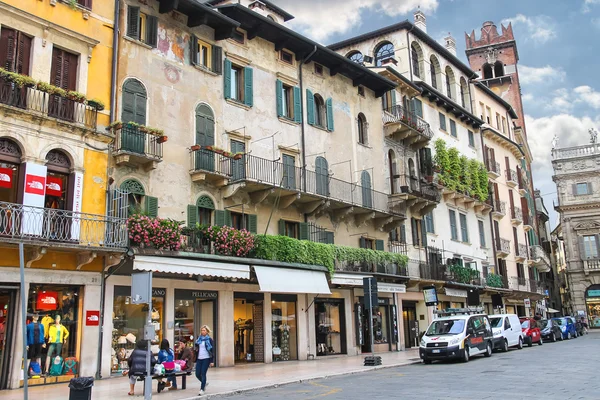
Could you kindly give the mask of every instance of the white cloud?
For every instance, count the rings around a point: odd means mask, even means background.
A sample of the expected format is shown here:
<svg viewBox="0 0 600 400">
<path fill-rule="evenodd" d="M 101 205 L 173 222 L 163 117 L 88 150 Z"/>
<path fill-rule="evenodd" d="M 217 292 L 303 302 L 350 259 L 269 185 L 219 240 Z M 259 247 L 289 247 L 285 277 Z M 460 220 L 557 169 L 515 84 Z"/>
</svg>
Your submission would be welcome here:
<svg viewBox="0 0 600 400">
<path fill-rule="evenodd" d="M 513 26 L 518 25 L 523 25 L 527 28 L 528 38 L 539 44 L 545 43 L 553 39 L 557 36 L 555 31 L 556 25 L 550 17 L 543 15 L 529 17 L 522 14 L 518 14 L 514 17 L 505 19 L 501 23 L 505 25 L 511 22 Z M 527 40 L 526 36 L 525 40 Z"/>
<path fill-rule="evenodd" d="M 542 67 L 531 67 L 522 65 L 518 67 L 519 71 L 519 80 L 523 85 L 534 84 L 541 84 L 555 82 L 555 81 L 562 82 L 565 78 L 566 74 L 565 71 L 560 68 L 555 68 L 549 65 Z"/>
<path fill-rule="evenodd" d="M 583 5 L 582 7 L 582 11 L 583 13 L 587 13 L 591 11 L 591 6 L 600 4 L 600 0 L 585 0 Z"/>
<path fill-rule="evenodd" d="M 575 88 L 574 91 L 576 97 L 575 101 L 579 103 L 584 103 L 591 107 L 596 109 L 600 109 L 600 92 L 595 91 L 594 89 L 589 86 L 585 85 L 586 86 L 580 86 Z"/>
<path fill-rule="evenodd" d="M 565 88 L 555 90 L 552 94 L 552 97 L 550 101 L 546 106 L 547 109 L 556 110 L 563 112 L 571 110 L 573 107 L 572 94 Z"/>
<path fill-rule="evenodd" d="M 280 0 L 277 4 L 295 16 L 294 20 L 290 21 L 290 27 L 298 30 L 317 41 L 324 41 L 334 34 L 346 33 L 351 29 L 361 25 L 361 11 L 367 10 L 383 13 L 392 17 L 409 13 L 419 6 L 424 13 L 433 12 L 437 9 L 438 0 L 331 0 L 325 1 L 321 0 Z"/>
</svg>

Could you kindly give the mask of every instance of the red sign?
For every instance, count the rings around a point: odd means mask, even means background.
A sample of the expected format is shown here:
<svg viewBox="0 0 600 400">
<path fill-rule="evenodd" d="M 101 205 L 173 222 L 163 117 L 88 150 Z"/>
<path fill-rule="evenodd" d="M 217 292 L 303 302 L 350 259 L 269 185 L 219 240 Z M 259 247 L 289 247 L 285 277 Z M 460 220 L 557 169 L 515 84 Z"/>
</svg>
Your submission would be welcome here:
<svg viewBox="0 0 600 400">
<path fill-rule="evenodd" d="M 87 310 L 86 313 L 86 326 L 99 326 L 100 316 L 100 312 L 98 311 L 93 311 Z"/>
<path fill-rule="evenodd" d="M 470 343 L 473 345 L 474 344 L 479 344 L 483 342 L 483 338 L 481 337 L 473 337 L 470 339 Z"/>
<path fill-rule="evenodd" d="M 41 291 L 43 292 L 38 292 L 36 308 L 39 310 L 49 311 L 50 310 L 56 310 L 58 306 L 58 293 L 49 291 Z"/>
<path fill-rule="evenodd" d="M 10 168 L 0 168 L 0 188 L 10 188 L 12 187 L 13 175 L 13 170 Z"/>
<path fill-rule="evenodd" d="M 43 196 L 45 193 L 46 178 L 41 176 L 32 175 L 26 174 L 25 191 L 27 193 L 34 194 Z"/>
<path fill-rule="evenodd" d="M 62 179 L 58 177 L 49 176 L 47 177 L 46 188 L 46 194 L 52 196 L 60 197 L 62 194 L 62 189 L 63 181 Z"/>
</svg>

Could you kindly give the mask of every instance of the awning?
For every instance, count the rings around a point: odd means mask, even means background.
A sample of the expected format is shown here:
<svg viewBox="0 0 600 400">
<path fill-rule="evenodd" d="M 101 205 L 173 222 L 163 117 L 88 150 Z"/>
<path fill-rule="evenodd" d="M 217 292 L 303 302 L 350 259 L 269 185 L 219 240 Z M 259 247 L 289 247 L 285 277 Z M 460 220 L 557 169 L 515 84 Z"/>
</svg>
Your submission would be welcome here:
<svg viewBox="0 0 600 400">
<path fill-rule="evenodd" d="M 135 270 L 169 273 L 220 277 L 227 278 L 250 279 L 250 266 L 242 264 L 221 263 L 199 260 L 193 260 L 177 258 L 144 256 L 136 256 L 133 268 Z"/>
<path fill-rule="evenodd" d="M 552 308 L 548 308 L 547 311 L 547 313 L 558 313 L 561 312 L 557 310 Z"/>
<path fill-rule="evenodd" d="M 340 273 L 336 272 L 331 279 L 331 283 L 336 285 L 353 286 L 363 286 L 363 278 L 368 278 L 373 276 L 362 275 L 350 274 Z"/>
<path fill-rule="evenodd" d="M 406 293 L 406 286 L 403 284 L 397 284 L 385 283 L 377 282 L 378 292 L 387 293 Z"/>
<path fill-rule="evenodd" d="M 326 277 L 325 272 L 295 269 L 280 268 L 261 266 L 253 266 L 254 270 L 256 274 L 261 292 L 276 293 L 290 293 L 331 294 Z"/>
</svg>

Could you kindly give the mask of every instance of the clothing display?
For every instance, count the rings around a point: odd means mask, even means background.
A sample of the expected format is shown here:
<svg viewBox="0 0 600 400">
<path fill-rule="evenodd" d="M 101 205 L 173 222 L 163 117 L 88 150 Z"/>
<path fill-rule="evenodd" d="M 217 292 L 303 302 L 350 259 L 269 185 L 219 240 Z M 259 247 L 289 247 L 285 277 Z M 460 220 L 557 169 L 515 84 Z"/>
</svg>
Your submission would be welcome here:
<svg viewBox="0 0 600 400">
<path fill-rule="evenodd" d="M 251 319 L 244 321 L 240 319 L 235 322 L 235 330 L 234 328 L 236 346 L 235 344 L 236 356 L 236 360 L 247 360 L 249 361 L 246 355 L 249 354 L 253 354 L 254 350 L 254 338 L 253 333 L 254 325 Z"/>
<path fill-rule="evenodd" d="M 53 343 L 58 343 L 62 344 L 68 338 L 69 334 L 68 330 L 63 325 L 59 323 L 60 324 L 54 324 L 50 326 L 49 330 L 48 343 L 52 344 Z"/>
<path fill-rule="evenodd" d="M 54 319 L 48 315 L 47 315 L 42 318 L 41 323 L 43 325 L 44 329 L 44 338 L 47 339 L 48 339 L 49 333 L 49 327 L 54 321 Z"/>
</svg>

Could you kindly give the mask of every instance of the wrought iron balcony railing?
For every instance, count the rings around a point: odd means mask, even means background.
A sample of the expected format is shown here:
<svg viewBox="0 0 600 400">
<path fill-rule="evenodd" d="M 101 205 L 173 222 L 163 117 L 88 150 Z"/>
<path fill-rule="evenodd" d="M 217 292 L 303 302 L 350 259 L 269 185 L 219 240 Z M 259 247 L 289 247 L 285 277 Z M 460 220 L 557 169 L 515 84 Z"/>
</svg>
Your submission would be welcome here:
<svg viewBox="0 0 600 400">
<path fill-rule="evenodd" d="M 356 262 L 340 261 L 336 260 L 334 266 L 335 270 L 340 271 L 362 272 L 367 273 L 376 273 L 400 276 L 408 276 L 408 271 L 406 266 L 398 265 L 394 263 L 386 263 Z"/>
<path fill-rule="evenodd" d="M 496 250 L 499 252 L 507 254 L 510 253 L 510 241 L 506 239 L 501 238 L 497 238 L 496 241 Z"/>
<path fill-rule="evenodd" d="M 516 251 L 517 253 L 516 255 L 519 257 L 524 258 L 526 259 L 528 255 L 528 249 L 526 244 L 518 244 Z"/>
<path fill-rule="evenodd" d="M 431 183 L 422 181 L 418 178 L 404 175 L 394 179 L 394 194 L 403 193 L 411 194 L 417 197 L 432 201 L 439 202 L 441 199 L 441 194 L 437 187 Z"/>
<path fill-rule="evenodd" d="M 523 220 L 523 215 L 522 211 L 520 207 L 513 207 L 511 211 L 511 217 L 513 220 L 522 222 Z"/>
<path fill-rule="evenodd" d="M 518 179 L 517 174 L 515 170 L 507 169 L 506 172 L 506 176 L 507 184 L 512 185 L 513 187 L 517 185 L 518 181 Z"/>
<path fill-rule="evenodd" d="M 402 105 L 395 105 L 384 110 L 383 117 L 383 124 L 392 123 L 401 123 L 417 132 L 426 139 L 430 139 L 434 136 L 429 124 L 413 112 L 405 109 Z"/>
<path fill-rule="evenodd" d="M 502 216 L 506 215 L 506 202 L 491 198 L 491 204 L 493 208 L 492 212 L 495 214 Z"/>
<path fill-rule="evenodd" d="M 12 203 L 0 202 L 0 242 L 4 239 L 10 239 L 35 242 L 50 242 L 89 247 L 98 247 L 120 249 L 127 247 L 128 239 L 126 219 L 120 218 L 55 209 L 27 206 Z"/>
<path fill-rule="evenodd" d="M 500 176 L 501 174 L 501 170 L 500 163 L 489 159 L 486 161 L 486 165 L 488 172 L 495 174 L 496 176 Z"/>
<path fill-rule="evenodd" d="M 204 172 L 230 178 L 232 175 L 232 171 L 238 168 L 244 168 L 244 164 L 243 158 L 236 160 L 232 158 L 224 156 L 221 154 L 215 153 L 213 150 L 199 149 L 190 151 L 190 171 L 195 172 Z"/>
<path fill-rule="evenodd" d="M 125 123 L 119 128 L 114 130 L 115 136 L 115 140 L 113 144 L 113 151 L 116 153 L 126 153 L 150 159 L 159 160 L 163 158 L 163 145 L 159 136 L 145 132 L 142 132 L 137 126 Z"/>
</svg>

